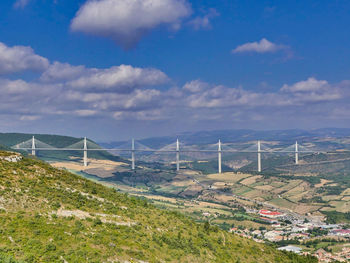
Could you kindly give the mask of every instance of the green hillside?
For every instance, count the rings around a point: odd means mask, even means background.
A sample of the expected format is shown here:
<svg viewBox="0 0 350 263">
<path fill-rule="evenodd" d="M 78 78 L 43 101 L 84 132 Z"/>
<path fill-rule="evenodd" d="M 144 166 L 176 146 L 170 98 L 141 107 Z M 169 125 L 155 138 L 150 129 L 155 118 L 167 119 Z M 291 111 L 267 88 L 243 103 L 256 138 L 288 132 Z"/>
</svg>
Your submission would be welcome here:
<svg viewBox="0 0 350 263">
<path fill-rule="evenodd" d="M 0 133 L 0 145 L 3 145 L 7 147 L 11 147 L 15 145 L 31 139 L 34 135 L 36 139 L 37 139 L 43 142 L 56 148 L 64 148 L 74 144 L 84 139 L 67 136 L 56 135 L 36 134 L 10 133 Z M 41 159 L 51 161 L 69 160 L 70 156 L 82 158 L 82 151 L 37 151 L 37 156 Z M 106 151 L 100 151 L 96 152 L 89 152 L 89 157 L 96 159 L 105 159 L 115 161 L 126 161 L 119 157 L 111 154 Z"/>
<path fill-rule="evenodd" d="M 303 257 L 278 251 L 271 247 L 239 237 L 206 224 L 198 224 L 186 217 L 177 213 L 157 209 L 144 200 L 134 198 L 62 170 L 58 170 L 43 162 L 26 157 L 16 162 L 10 162 L 2 159 L 10 153 L 0 151 L 0 262 L 126 262 L 200 262 L 317 262 L 316 259 Z"/>
</svg>

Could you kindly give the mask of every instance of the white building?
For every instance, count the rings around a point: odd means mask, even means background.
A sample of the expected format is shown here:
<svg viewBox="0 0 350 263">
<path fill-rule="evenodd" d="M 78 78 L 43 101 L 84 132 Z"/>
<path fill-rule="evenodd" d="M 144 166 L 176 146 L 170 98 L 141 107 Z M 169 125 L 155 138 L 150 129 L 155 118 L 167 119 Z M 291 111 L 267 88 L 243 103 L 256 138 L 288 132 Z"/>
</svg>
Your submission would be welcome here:
<svg viewBox="0 0 350 263">
<path fill-rule="evenodd" d="M 297 254 L 300 254 L 302 250 L 302 248 L 295 246 L 289 245 L 287 246 L 278 248 L 278 250 L 284 251 L 293 252 Z"/>
</svg>

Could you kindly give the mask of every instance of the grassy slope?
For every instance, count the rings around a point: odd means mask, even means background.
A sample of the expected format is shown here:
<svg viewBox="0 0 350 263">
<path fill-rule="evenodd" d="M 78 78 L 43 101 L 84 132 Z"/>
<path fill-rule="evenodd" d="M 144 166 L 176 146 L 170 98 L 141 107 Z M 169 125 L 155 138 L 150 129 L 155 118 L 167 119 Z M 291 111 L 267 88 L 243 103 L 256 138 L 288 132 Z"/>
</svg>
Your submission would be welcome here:
<svg viewBox="0 0 350 263">
<path fill-rule="evenodd" d="M 84 139 L 67 136 L 56 135 L 36 134 L 10 133 L 0 133 L 0 144 L 11 147 L 17 144 L 31 139 L 33 135 L 37 139 L 54 147 L 63 148 L 72 145 Z M 38 151 L 37 154 L 39 158 L 46 160 L 69 160 L 69 156 L 82 157 L 82 151 L 68 151 L 70 152 L 62 151 Z M 97 159 L 104 159 L 116 161 L 120 161 L 124 159 L 113 155 L 105 151 L 98 152 L 89 152 L 89 157 Z"/>
<path fill-rule="evenodd" d="M 91 262 L 116 262 L 124 260 L 142 260 L 150 262 L 317 262 L 315 260 L 297 256 L 293 254 L 286 254 L 264 245 L 238 237 L 210 226 L 197 224 L 186 217 L 176 213 L 158 209 L 143 200 L 133 198 L 115 191 L 62 170 L 58 170 L 40 161 L 25 158 L 16 164 L 0 160 L 0 228 L 0 258 L 11 256 L 26 262 Z M 75 216 L 62 216 L 63 211 L 74 211 Z M 84 214 L 85 219 L 77 217 Z"/>
</svg>

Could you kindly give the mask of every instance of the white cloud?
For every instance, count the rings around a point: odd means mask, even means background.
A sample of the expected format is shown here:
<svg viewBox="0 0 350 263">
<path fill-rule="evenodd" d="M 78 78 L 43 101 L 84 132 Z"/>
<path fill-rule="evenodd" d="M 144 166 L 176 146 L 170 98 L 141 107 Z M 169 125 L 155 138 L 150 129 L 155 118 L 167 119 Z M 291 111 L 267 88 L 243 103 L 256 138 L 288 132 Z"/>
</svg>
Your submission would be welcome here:
<svg viewBox="0 0 350 263">
<path fill-rule="evenodd" d="M 84 67 L 86 66 L 73 66 L 67 63 L 54 62 L 54 63 L 49 66 L 45 72 L 41 75 L 40 79 L 45 82 L 66 81 L 74 79 L 81 76 L 81 75 L 85 74 L 86 71 L 89 71 Z"/>
<path fill-rule="evenodd" d="M 151 30 L 161 25 L 168 25 L 174 28 L 178 28 L 183 19 L 191 14 L 191 8 L 187 0 L 89 0 L 81 7 L 72 21 L 71 28 L 74 31 L 78 31 L 90 34 L 112 38 L 117 44 L 121 45 L 124 49 L 128 49 L 136 45 L 141 38 Z"/>
<path fill-rule="evenodd" d="M 267 103 L 267 98 L 263 100 L 262 99 L 263 94 L 252 92 L 246 91 L 240 88 L 229 88 L 224 86 L 218 85 L 220 86 L 214 86 L 204 91 L 190 95 L 187 98 L 188 105 L 193 108 L 223 108 L 239 106 L 252 107 Z M 267 97 L 270 95 L 265 95 Z"/>
<path fill-rule="evenodd" d="M 233 50 L 232 49 L 232 53 L 243 53 L 247 52 L 266 53 L 272 53 L 284 48 L 286 48 L 282 45 L 278 45 L 268 41 L 265 37 L 258 42 L 252 42 L 246 43 L 237 47 Z"/>
<path fill-rule="evenodd" d="M 48 67 L 49 63 L 47 59 L 35 54 L 32 48 L 23 46 L 19 46 L 7 47 L 4 43 L 0 42 L 0 74 L 5 74 L 18 72 L 31 70 L 32 71 L 42 71 Z"/>
<path fill-rule="evenodd" d="M 293 96 L 296 102 L 313 102 L 328 101 L 337 100 L 341 99 L 343 95 L 343 91 L 339 87 L 332 85 L 330 85 L 327 81 L 323 80 L 318 80 L 312 77 L 311 77 L 306 80 L 294 83 L 293 85 L 289 85 L 285 84 L 281 89 L 281 91 L 287 93 L 292 93 L 288 96 Z"/>
<path fill-rule="evenodd" d="M 48 116 L 52 119 L 59 118 L 80 118 L 85 117 L 115 119 L 120 121 L 130 119 L 146 121 L 183 119 L 197 121 L 209 120 L 218 122 L 234 120 L 247 121 L 257 121 L 273 118 L 287 118 L 302 114 L 303 117 L 314 118 L 315 116 L 335 119 L 335 112 L 344 112 L 350 95 L 348 91 L 350 82 L 344 82 L 336 85 L 330 84 L 326 81 L 311 78 L 289 85 L 285 85 L 279 90 L 267 93 L 243 89 L 242 87 L 233 88 L 220 85 L 213 85 L 199 80 L 195 80 L 187 83 L 181 88 L 160 89 L 143 87 L 135 88 L 127 92 L 117 89 L 100 90 L 96 89 L 77 89 L 69 85 L 72 79 L 67 82 L 27 82 L 23 80 L 8 80 L 0 79 L 0 91 L 2 95 L 0 99 L 0 115 L 8 115 L 18 116 L 18 120 L 31 121 Z M 312 88 L 306 87 L 306 83 L 311 83 Z"/>
<path fill-rule="evenodd" d="M 78 91 L 74 91 L 67 94 L 66 99 L 74 103 L 78 103 L 81 102 L 89 106 L 95 110 L 106 111 L 124 110 L 125 111 L 140 111 L 152 108 L 159 107 L 161 101 L 159 100 L 162 93 L 158 90 L 152 89 L 137 89 L 131 93 L 127 94 L 119 93 L 89 93 Z"/>
<path fill-rule="evenodd" d="M 184 90 L 194 93 L 197 93 L 203 91 L 211 86 L 207 83 L 200 80 L 192 80 L 194 81 L 187 82 L 183 87 Z"/>
<path fill-rule="evenodd" d="M 130 119 L 146 121 L 160 120 L 165 122 L 185 120 L 189 122 L 205 121 L 228 122 L 232 121 L 255 122 L 272 119 L 279 121 L 297 116 L 308 119 L 322 118 L 331 120 L 349 119 L 346 114 L 349 110 L 348 103 L 350 96 L 350 81 L 344 81 L 334 84 L 313 77 L 290 84 L 286 84 L 272 92 L 261 92 L 258 88 L 248 90 L 241 87 L 229 87 L 222 85 L 215 85 L 199 80 L 189 81 L 181 87 L 173 86 L 166 74 L 158 69 L 133 67 L 129 65 L 121 65 L 103 69 L 89 68 L 82 65 L 74 66 L 67 63 L 55 62 L 48 66 L 48 61 L 37 55 L 29 48 L 25 48 L 25 55 L 21 55 L 24 61 L 29 56 L 33 56 L 35 61 L 46 61 L 42 66 L 46 68 L 38 79 L 28 81 L 20 79 L 10 79 L 0 78 L 0 120 L 7 120 L 14 119 L 20 122 L 34 122 L 40 119 L 51 120 L 63 120 L 67 119 L 78 120 L 86 117 L 113 121 Z M 26 66 L 20 66 L 21 70 L 30 70 Z M 2 72 L 16 72 L 13 68 Z M 12 53 L 14 48 L 9 48 Z"/>
<path fill-rule="evenodd" d="M 150 68 L 140 68 L 127 65 L 114 66 L 109 68 L 102 69 L 92 68 L 87 68 L 84 66 L 74 66 L 67 63 L 63 63 L 55 62 L 41 75 L 40 80 L 45 83 L 60 83 L 70 89 L 74 90 L 83 90 L 88 93 L 94 92 L 97 93 L 105 92 L 128 93 L 132 92 L 138 88 L 143 88 L 151 86 L 158 86 L 167 83 L 169 79 L 167 75 L 158 69 Z"/>
<path fill-rule="evenodd" d="M 132 120 L 149 121 L 153 121 L 163 119 L 165 117 L 163 112 L 159 110 L 148 110 L 150 111 L 134 112 L 129 112 L 117 111 L 113 113 L 113 118 L 116 120 L 121 120 L 119 121 L 134 119 Z"/>
<path fill-rule="evenodd" d="M 138 68 L 127 65 L 119 65 L 121 66 L 116 66 L 106 69 L 88 69 L 82 72 L 83 74 L 75 79 L 68 82 L 68 85 L 72 87 L 72 88 L 89 90 L 94 89 L 101 91 L 112 91 L 124 93 L 125 92 L 130 92 L 136 88 L 140 87 L 161 85 L 168 81 L 168 77 L 164 73 L 159 70 L 150 68 Z"/>
<path fill-rule="evenodd" d="M 285 85 L 277 92 L 264 93 L 246 90 L 240 87 L 238 88 L 232 88 L 219 85 L 213 85 L 197 80 L 185 84 L 182 89 L 183 93 L 181 98 L 186 101 L 186 106 L 196 109 L 202 109 L 206 108 L 210 109 L 231 108 L 238 107 L 248 109 L 256 109 L 259 107 L 266 107 L 270 108 L 275 107 L 280 107 L 299 106 L 324 102 L 330 102 L 339 100 L 345 97 L 350 97 L 350 93 L 346 92 L 348 86 L 346 82 L 342 83 L 343 87 L 341 88 L 336 85 L 330 85 L 327 81 L 310 78 L 309 79 L 295 83 L 291 85 Z"/>
<path fill-rule="evenodd" d="M 30 84 L 22 80 L 14 80 L 0 79 L 0 90 L 2 93 L 3 94 L 19 94 L 30 91 Z"/>
<path fill-rule="evenodd" d="M 298 82 L 290 86 L 286 84 L 284 85 L 283 86 L 281 90 L 283 91 L 294 92 L 304 92 L 317 91 L 322 90 L 329 87 L 329 83 L 327 81 L 323 80 L 318 80 L 312 77 L 311 77 L 307 79 L 308 80 Z"/>
<path fill-rule="evenodd" d="M 76 115 L 84 117 L 92 116 L 96 115 L 97 111 L 95 110 L 83 109 L 81 110 L 77 110 L 75 111 Z"/>
<path fill-rule="evenodd" d="M 220 15 L 215 9 L 211 8 L 207 14 L 201 17 L 202 16 L 198 16 L 193 19 L 189 21 L 189 23 L 195 30 L 204 29 L 209 29 L 212 27 L 211 23 L 211 19 L 212 19 Z"/>
<path fill-rule="evenodd" d="M 40 119 L 40 116 L 34 115 L 22 115 L 20 118 L 21 121 L 34 121 Z"/>
<path fill-rule="evenodd" d="M 23 8 L 28 5 L 28 4 L 30 0 L 17 0 L 14 5 L 14 8 Z"/>
</svg>

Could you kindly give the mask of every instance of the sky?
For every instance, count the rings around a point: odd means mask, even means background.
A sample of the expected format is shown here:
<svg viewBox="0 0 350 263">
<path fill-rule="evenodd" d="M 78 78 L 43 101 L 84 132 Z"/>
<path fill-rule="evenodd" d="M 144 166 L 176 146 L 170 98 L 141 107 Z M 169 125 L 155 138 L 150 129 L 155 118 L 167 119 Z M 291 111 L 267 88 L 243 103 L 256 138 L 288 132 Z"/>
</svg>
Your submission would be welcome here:
<svg viewBox="0 0 350 263">
<path fill-rule="evenodd" d="M 260 130 L 279 129 L 310 129 L 326 127 L 350 127 L 350 36 L 348 27 L 350 23 L 350 2 L 339 0 L 330 1 L 316 0 L 303 1 L 223 0 L 55 0 L 1 0 L 0 8 L 0 132 L 19 132 L 61 134 L 81 137 L 85 136 L 100 141 L 116 141 L 125 139 L 177 134 L 188 131 L 247 128 Z"/>
</svg>

